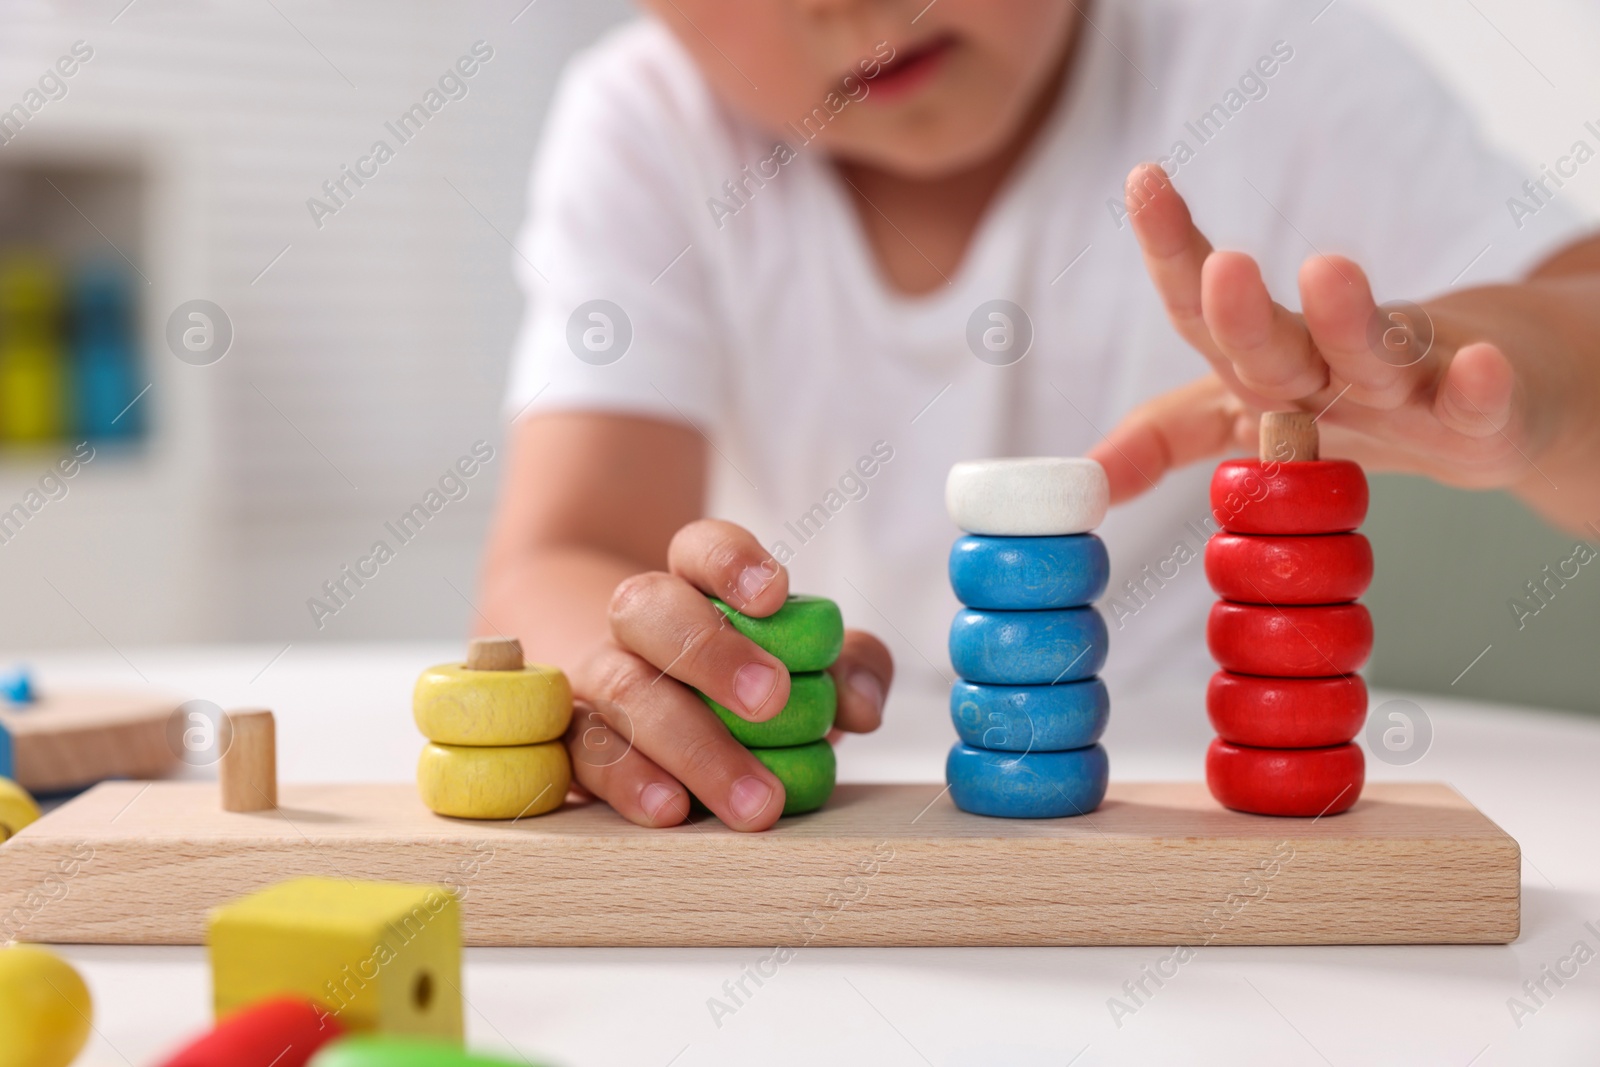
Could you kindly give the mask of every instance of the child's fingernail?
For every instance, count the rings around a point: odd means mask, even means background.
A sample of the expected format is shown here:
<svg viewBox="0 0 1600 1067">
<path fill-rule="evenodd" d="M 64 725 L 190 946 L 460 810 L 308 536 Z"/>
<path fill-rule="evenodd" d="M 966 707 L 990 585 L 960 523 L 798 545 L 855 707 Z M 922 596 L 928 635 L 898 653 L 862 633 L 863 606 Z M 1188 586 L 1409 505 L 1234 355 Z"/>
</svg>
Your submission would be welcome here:
<svg viewBox="0 0 1600 1067">
<path fill-rule="evenodd" d="M 761 663 L 749 663 L 739 669 L 735 677 L 735 693 L 744 711 L 749 714 L 754 714 L 763 706 L 772 695 L 777 679 L 777 671 L 773 668 Z"/>
<path fill-rule="evenodd" d="M 760 566 L 753 565 L 745 568 L 737 580 L 736 587 L 744 604 L 747 604 L 762 592 L 770 579 L 767 569 Z"/>
<path fill-rule="evenodd" d="M 737 780 L 732 787 L 729 800 L 731 811 L 742 821 L 753 821 L 766 810 L 773 800 L 773 791 L 767 783 L 755 776 L 746 776 Z"/>
<path fill-rule="evenodd" d="M 865 702 L 875 711 L 881 713 L 884 700 L 884 692 L 882 684 L 878 678 L 868 670 L 858 669 L 850 674 L 847 684 L 852 693 Z"/>
<path fill-rule="evenodd" d="M 678 799 L 677 791 L 661 783 L 653 782 L 644 787 L 640 796 L 641 807 L 652 820 L 658 820 L 667 812 L 668 806 Z"/>
</svg>

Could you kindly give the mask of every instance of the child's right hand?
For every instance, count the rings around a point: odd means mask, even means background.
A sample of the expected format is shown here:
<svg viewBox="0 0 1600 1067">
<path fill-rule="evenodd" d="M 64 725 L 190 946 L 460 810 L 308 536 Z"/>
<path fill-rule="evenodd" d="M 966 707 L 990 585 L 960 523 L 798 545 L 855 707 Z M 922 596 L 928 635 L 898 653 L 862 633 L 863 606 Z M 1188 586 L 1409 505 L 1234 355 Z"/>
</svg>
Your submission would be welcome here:
<svg viewBox="0 0 1600 1067">
<path fill-rule="evenodd" d="M 609 606 L 610 636 L 574 671 L 575 715 L 567 737 L 576 782 L 635 823 L 654 827 L 676 825 L 688 815 L 691 792 L 732 829 L 751 831 L 769 828 L 783 812 L 784 790 L 778 779 L 739 743 L 693 690 L 699 690 L 750 722 L 776 717 L 788 701 L 789 677 L 781 663 L 734 629 L 706 597 L 714 595 L 746 614 L 764 618 L 782 607 L 789 592 L 787 573 L 748 531 L 725 521 L 699 520 L 680 528 L 668 548 L 668 571 L 637 574 L 618 583 Z M 832 668 L 840 697 L 835 730 L 865 733 L 877 728 L 893 674 L 892 656 L 880 640 L 862 631 L 847 631 L 842 654 Z"/>
</svg>

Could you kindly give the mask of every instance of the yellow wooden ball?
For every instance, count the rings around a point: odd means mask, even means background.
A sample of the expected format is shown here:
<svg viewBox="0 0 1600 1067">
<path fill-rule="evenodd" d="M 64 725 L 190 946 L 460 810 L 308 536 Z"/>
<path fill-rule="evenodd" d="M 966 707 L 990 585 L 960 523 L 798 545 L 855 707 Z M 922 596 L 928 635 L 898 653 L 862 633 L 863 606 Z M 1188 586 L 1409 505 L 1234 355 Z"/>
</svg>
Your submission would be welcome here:
<svg viewBox="0 0 1600 1067">
<path fill-rule="evenodd" d="M 90 1032 L 92 1004 L 88 989 L 76 970 L 55 954 L 26 944 L 0 948 L 0 1067 L 67 1067 L 82 1049 Z"/>
<path fill-rule="evenodd" d="M 0 777 L 0 842 L 4 842 L 40 817 L 40 809 L 27 791 L 11 779 Z"/>
<path fill-rule="evenodd" d="M 415 685 L 413 701 L 414 720 L 425 737 L 439 744 L 467 746 L 521 746 L 551 741 L 562 736 L 571 721 L 572 695 L 567 677 L 557 668 L 532 663 L 520 670 L 472 670 L 461 664 L 444 664 L 424 671 Z"/>
<path fill-rule="evenodd" d="M 541 744 L 503 747 L 471 747 L 430 743 L 424 747 L 418 766 L 418 787 L 424 804 L 438 814 L 472 819 L 511 819 L 541 815 L 560 807 L 571 783 L 571 769 L 567 750 L 560 741 Z"/>
</svg>

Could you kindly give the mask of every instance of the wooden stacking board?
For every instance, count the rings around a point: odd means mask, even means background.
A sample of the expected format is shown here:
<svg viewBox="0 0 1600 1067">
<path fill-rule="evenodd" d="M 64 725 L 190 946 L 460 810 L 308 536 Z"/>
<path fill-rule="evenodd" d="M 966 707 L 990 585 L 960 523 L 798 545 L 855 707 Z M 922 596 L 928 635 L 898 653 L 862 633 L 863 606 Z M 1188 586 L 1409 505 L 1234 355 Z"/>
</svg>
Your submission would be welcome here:
<svg viewBox="0 0 1600 1067">
<path fill-rule="evenodd" d="M 103 783 L 0 845 L 0 923 L 19 939 L 48 942 L 202 944 L 208 909 L 274 882 L 301 874 L 453 884 L 459 889 L 468 944 L 510 946 L 848 946 L 1505 943 L 1519 935 L 1519 845 L 1457 793 L 1445 785 L 1371 783 L 1350 813 L 1314 820 L 1243 815 L 1218 808 L 1201 783 L 1113 784 L 1103 808 L 1087 817 L 1041 821 L 996 820 L 960 813 L 937 785 L 841 785 L 824 811 L 784 820 L 765 834 L 736 834 L 709 818 L 667 830 L 639 829 L 599 804 L 573 805 L 546 817 L 487 824 L 441 818 L 422 808 L 413 785 L 284 785 L 279 810 L 240 814 L 221 812 L 213 783 Z"/>
<path fill-rule="evenodd" d="M 107 778 L 151 778 L 166 774 L 179 763 L 167 737 L 169 718 L 182 701 L 157 691 L 91 690 L 46 691 L 34 702 L 20 706 L 0 703 L 0 730 L 10 736 L 14 779 L 31 793 L 44 794 L 81 787 Z"/>
</svg>

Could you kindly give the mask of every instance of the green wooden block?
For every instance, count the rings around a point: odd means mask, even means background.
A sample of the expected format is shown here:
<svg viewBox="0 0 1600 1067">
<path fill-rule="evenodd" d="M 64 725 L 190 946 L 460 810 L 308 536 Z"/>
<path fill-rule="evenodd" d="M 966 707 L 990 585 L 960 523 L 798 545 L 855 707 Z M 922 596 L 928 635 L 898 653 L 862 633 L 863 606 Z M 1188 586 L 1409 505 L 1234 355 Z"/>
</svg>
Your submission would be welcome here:
<svg viewBox="0 0 1600 1067">
<path fill-rule="evenodd" d="M 806 744 L 823 739 L 833 725 L 837 709 L 837 692 L 835 682 L 829 673 L 822 671 L 790 674 L 791 689 L 788 701 L 782 711 L 770 720 L 757 723 L 746 720 L 702 693 L 701 697 L 726 725 L 734 738 L 746 747 L 784 747 Z"/>
<path fill-rule="evenodd" d="M 781 661 L 790 672 L 812 672 L 827 669 L 838 657 L 843 647 L 844 631 L 842 616 L 836 603 L 826 598 L 792 594 L 778 611 L 763 619 L 742 614 L 720 599 L 711 598 L 714 605 L 724 613 L 735 629 Z"/>
<path fill-rule="evenodd" d="M 803 745 L 777 748 L 750 748 L 751 753 L 779 778 L 786 790 L 784 816 L 813 811 L 821 807 L 831 795 L 836 782 L 836 759 L 831 744 L 824 740 Z"/>
<path fill-rule="evenodd" d="M 355 1036 L 336 1041 L 322 1048 L 309 1062 L 308 1067 L 541 1067 L 524 1060 L 515 1061 L 470 1053 L 457 1045 L 434 1041 L 381 1036 Z"/>
</svg>

